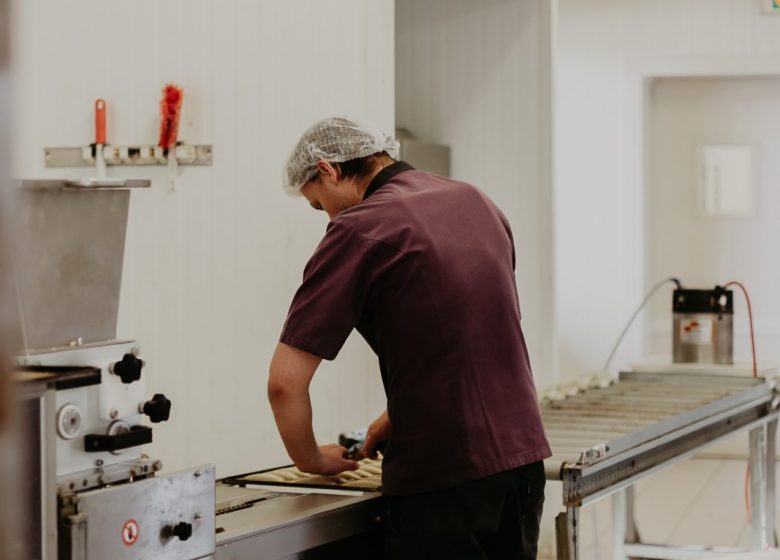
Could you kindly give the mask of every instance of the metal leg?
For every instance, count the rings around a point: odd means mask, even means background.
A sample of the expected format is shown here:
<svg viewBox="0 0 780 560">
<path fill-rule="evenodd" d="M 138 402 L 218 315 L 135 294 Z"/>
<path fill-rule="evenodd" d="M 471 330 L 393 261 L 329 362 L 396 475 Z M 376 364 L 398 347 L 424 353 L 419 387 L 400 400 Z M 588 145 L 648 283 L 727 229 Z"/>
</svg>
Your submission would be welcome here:
<svg viewBox="0 0 780 560">
<path fill-rule="evenodd" d="M 613 538 L 613 560 L 628 560 L 624 547 L 626 540 L 626 489 L 617 492 L 612 496 Z"/>
<path fill-rule="evenodd" d="M 634 486 L 630 486 L 625 489 L 626 503 L 626 543 L 637 543 L 641 542 L 639 532 L 636 525 L 635 516 L 635 490 Z"/>
<path fill-rule="evenodd" d="M 777 547 L 775 531 L 776 508 L 775 499 L 776 459 L 776 438 L 777 434 L 778 420 L 773 420 L 766 425 L 766 468 L 765 472 L 766 480 L 765 494 L 766 520 L 766 526 L 767 530 L 766 541 L 770 547 Z"/>
<path fill-rule="evenodd" d="M 628 487 L 613 494 L 613 560 L 628 560 L 628 556 L 625 550 L 625 544 L 636 544 L 640 543 L 638 531 L 636 527 L 634 515 L 635 498 L 633 485 Z"/>
<path fill-rule="evenodd" d="M 768 461 L 767 456 L 767 427 L 763 425 L 750 431 L 750 501 L 752 520 L 752 550 L 764 550 L 768 545 L 767 535 L 770 530 L 767 523 L 767 481 L 766 470 Z"/>
<path fill-rule="evenodd" d="M 556 518 L 556 554 L 557 560 L 579 560 L 579 507 L 568 507 L 565 512 L 560 513 Z"/>
</svg>

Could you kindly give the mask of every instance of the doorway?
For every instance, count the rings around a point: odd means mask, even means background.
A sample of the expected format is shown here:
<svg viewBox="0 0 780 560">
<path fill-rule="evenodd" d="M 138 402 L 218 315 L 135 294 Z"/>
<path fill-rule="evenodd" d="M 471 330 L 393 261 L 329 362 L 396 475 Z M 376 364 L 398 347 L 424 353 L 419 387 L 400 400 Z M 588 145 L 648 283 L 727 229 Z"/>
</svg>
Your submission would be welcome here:
<svg viewBox="0 0 780 560">
<path fill-rule="evenodd" d="M 647 268 L 649 281 L 677 275 L 687 287 L 710 287 L 732 280 L 743 281 L 752 295 L 759 363 L 780 363 L 780 301 L 775 288 L 780 280 L 780 213 L 780 78 L 668 78 L 656 79 L 650 86 L 647 120 Z M 658 297 L 653 303 L 648 321 L 647 354 L 671 356 L 671 301 Z M 747 362 L 751 359 L 746 308 L 742 294 L 735 293 L 735 362 Z"/>
</svg>

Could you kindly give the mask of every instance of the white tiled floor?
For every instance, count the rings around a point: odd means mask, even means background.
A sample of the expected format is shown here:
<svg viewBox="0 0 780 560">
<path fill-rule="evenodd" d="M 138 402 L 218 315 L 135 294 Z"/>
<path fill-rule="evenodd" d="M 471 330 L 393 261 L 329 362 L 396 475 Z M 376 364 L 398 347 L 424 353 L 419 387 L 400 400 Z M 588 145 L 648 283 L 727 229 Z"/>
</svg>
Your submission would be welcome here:
<svg viewBox="0 0 780 560">
<path fill-rule="evenodd" d="M 642 541 L 657 544 L 691 544 L 748 547 L 750 542 L 750 528 L 744 504 L 744 488 L 746 461 L 734 460 L 693 459 L 673 466 L 640 482 L 636 489 L 636 520 Z M 608 560 L 612 559 L 611 498 L 607 498 L 582 510 L 581 525 L 581 557 L 585 560 Z M 547 509 L 554 509 L 552 496 L 548 494 Z"/>
</svg>

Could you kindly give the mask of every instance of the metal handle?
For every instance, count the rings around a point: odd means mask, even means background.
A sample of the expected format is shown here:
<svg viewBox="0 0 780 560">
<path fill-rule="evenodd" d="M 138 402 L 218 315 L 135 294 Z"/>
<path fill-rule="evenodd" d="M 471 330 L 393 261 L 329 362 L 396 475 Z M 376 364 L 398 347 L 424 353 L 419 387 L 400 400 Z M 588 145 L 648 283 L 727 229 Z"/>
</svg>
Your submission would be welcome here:
<svg viewBox="0 0 780 560">
<path fill-rule="evenodd" d="M 102 145 L 106 144 L 106 102 L 102 99 L 96 99 L 95 105 L 96 145 Z"/>
<path fill-rule="evenodd" d="M 140 425 L 130 427 L 130 431 L 113 435 L 99 434 L 89 434 L 85 436 L 85 443 L 84 448 L 86 452 L 116 451 L 145 444 L 152 442 L 152 428 Z"/>
</svg>

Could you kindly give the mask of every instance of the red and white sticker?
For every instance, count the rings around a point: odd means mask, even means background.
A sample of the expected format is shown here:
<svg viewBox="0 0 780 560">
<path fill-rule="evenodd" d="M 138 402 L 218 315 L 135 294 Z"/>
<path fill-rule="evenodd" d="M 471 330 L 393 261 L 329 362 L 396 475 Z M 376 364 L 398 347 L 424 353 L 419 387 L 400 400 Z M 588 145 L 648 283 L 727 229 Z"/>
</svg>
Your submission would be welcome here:
<svg viewBox="0 0 780 560">
<path fill-rule="evenodd" d="M 708 320 L 685 319 L 680 322 L 680 341 L 685 344 L 706 345 L 713 343 L 713 320 Z"/>
<path fill-rule="evenodd" d="M 125 545 L 130 546 L 134 545 L 138 539 L 140 531 L 140 529 L 137 521 L 133 519 L 129 519 L 123 526 L 122 531 L 122 540 Z"/>
</svg>

